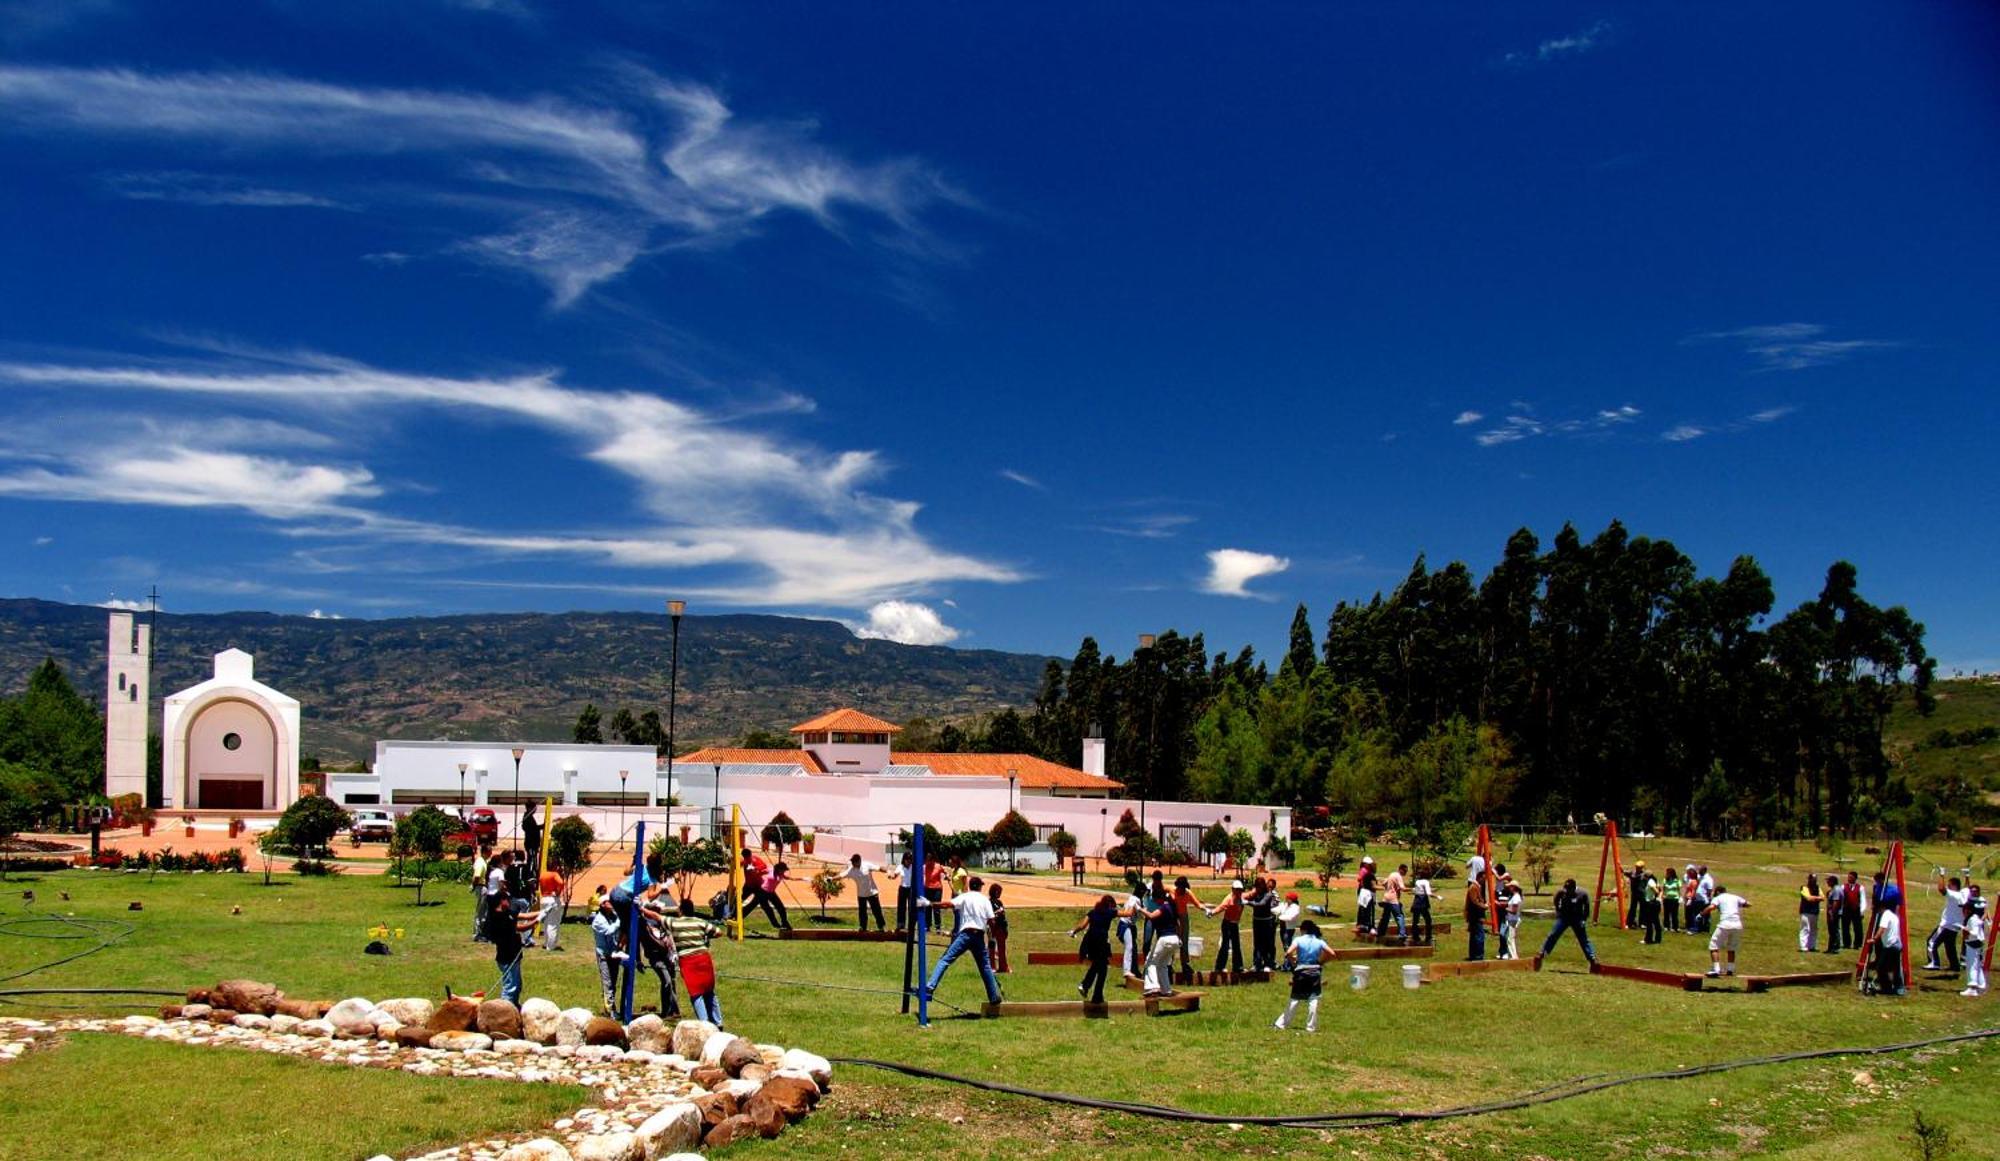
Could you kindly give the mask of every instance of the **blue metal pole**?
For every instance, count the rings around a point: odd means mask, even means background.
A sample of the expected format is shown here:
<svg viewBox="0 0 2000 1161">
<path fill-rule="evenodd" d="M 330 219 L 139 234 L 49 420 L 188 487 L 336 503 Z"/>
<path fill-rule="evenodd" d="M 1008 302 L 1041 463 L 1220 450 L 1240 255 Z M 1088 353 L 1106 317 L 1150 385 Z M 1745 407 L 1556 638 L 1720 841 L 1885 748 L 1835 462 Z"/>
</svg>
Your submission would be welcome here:
<svg viewBox="0 0 2000 1161">
<path fill-rule="evenodd" d="M 916 977 L 919 1027 L 928 1027 L 927 955 L 928 907 L 915 905 L 924 900 L 922 889 L 927 880 L 925 869 L 924 825 L 920 821 L 913 831 L 914 862 L 913 905 L 916 915 L 914 926 L 917 960 Z"/>
<path fill-rule="evenodd" d="M 634 898 L 627 933 L 626 944 L 627 958 L 624 962 L 624 971 L 620 1010 L 620 1021 L 629 1024 L 632 1018 L 636 973 L 641 961 L 640 919 L 637 890 L 644 880 L 645 823 L 642 818 L 635 826 L 635 851 L 633 868 Z"/>
</svg>

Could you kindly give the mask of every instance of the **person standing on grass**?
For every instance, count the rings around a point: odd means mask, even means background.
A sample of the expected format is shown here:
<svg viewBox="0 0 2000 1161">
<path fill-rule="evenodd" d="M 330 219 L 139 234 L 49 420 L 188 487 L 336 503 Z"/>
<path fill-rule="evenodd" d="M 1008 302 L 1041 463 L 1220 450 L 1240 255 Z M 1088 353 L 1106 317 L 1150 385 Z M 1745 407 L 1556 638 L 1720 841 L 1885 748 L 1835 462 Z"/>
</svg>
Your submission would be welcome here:
<svg viewBox="0 0 2000 1161">
<path fill-rule="evenodd" d="M 1734 976 L 1743 932 L 1742 910 L 1750 906 L 1749 901 L 1726 890 L 1721 884 L 1716 883 L 1708 905 L 1704 911 L 1704 920 L 1714 920 L 1709 947 L 1712 961 L 1707 977 Z"/>
<path fill-rule="evenodd" d="M 1968 887 L 1963 934 L 1965 949 L 1966 988 L 1959 994 L 1964 997 L 1973 998 L 1984 994 L 1987 985 L 1984 949 L 1988 934 L 1985 900 L 1980 896 L 1980 888 L 1976 884 Z"/>
<path fill-rule="evenodd" d="M 1433 944 L 1435 931 L 1432 906 L 1433 898 L 1433 885 L 1429 878 L 1420 876 L 1415 879 L 1412 894 L 1410 925 L 1412 942 L 1428 945 Z M 1420 927 L 1423 932 L 1420 938 L 1416 934 Z"/>
<path fill-rule="evenodd" d="M 699 916 L 692 898 L 682 898 L 677 914 L 667 922 L 676 949 L 681 980 L 688 993 L 695 1017 L 713 1024 L 719 1029 L 724 1027 L 722 1013 L 716 993 L 716 974 L 712 957 L 711 944 L 719 930 Z"/>
<path fill-rule="evenodd" d="M 1842 913 L 1842 941 L 1848 949 L 1858 949 L 1862 946 L 1864 890 L 1856 872 L 1848 871 L 1844 879 L 1842 893 L 1843 904 Z"/>
<path fill-rule="evenodd" d="M 1573 930 L 1588 963 L 1594 966 L 1596 962 L 1595 953 L 1587 931 L 1591 908 L 1591 902 L 1588 894 L 1579 889 L 1574 878 L 1569 878 L 1554 897 L 1553 904 L 1556 915 L 1555 924 L 1542 946 L 1537 958 L 1544 958 L 1553 952 L 1565 930 Z"/>
<path fill-rule="evenodd" d="M 1691 863 L 1686 865 L 1682 880 L 1683 916 L 1684 921 L 1683 932 L 1689 934 L 1695 934 L 1698 929 L 1698 913 L 1700 909 L 1696 905 L 1696 893 L 1698 889 L 1697 867 Z"/>
<path fill-rule="evenodd" d="M 1122 966 L 1123 977 L 1127 979 L 1137 978 L 1137 970 L 1141 962 L 1138 946 L 1138 927 L 1142 901 L 1136 892 L 1129 892 L 1118 914 L 1117 929 L 1121 944 Z"/>
<path fill-rule="evenodd" d="M 1682 884 L 1677 869 L 1670 863 L 1666 868 L 1665 877 L 1661 885 L 1661 898 L 1663 914 L 1663 925 L 1666 930 L 1679 931 L 1681 927 Z"/>
<path fill-rule="evenodd" d="M 1940 875 L 1935 888 L 1945 899 L 1940 921 L 1927 941 L 1927 960 L 1924 970 L 1950 970 L 1955 976 L 1960 969 L 1958 944 L 1965 925 L 1965 906 L 1970 896 L 1956 876 L 1947 881 Z M 1944 954 L 1943 959 L 1939 956 L 1940 949 Z"/>
<path fill-rule="evenodd" d="M 1308 1004 L 1306 1032 L 1316 1033 L 1317 1012 L 1322 991 L 1322 965 L 1329 952 L 1327 944 L 1321 939 L 1319 929 L 1313 921 L 1307 920 L 1300 925 L 1299 934 L 1286 952 L 1286 965 L 1291 974 L 1290 992 L 1286 1008 L 1273 1026 L 1281 1031 L 1287 1028 L 1299 1002 L 1303 1000 Z"/>
<path fill-rule="evenodd" d="M 1280 955 L 1291 946 L 1303 911 L 1297 892 L 1293 891 L 1285 893 L 1277 915 L 1280 943 Z"/>
<path fill-rule="evenodd" d="M 1277 924 L 1276 913 L 1280 900 L 1270 879 L 1259 877 L 1253 880 L 1253 893 L 1245 900 L 1251 910 L 1253 933 L 1252 971 L 1275 971 L 1278 957 L 1276 942 Z"/>
<path fill-rule="evenodd" d="M 1663 887 L 1656 875 L 1648 871 L 1642 882 L 1640 904 L 1640 921 L 1643 932 L 1642 943 L 1647 944 L 1659 944 L 1663 938 L 1662 912 L 1663 908 Z"/>
<path fill-rule="evenodd" d="M 1364 931 L 1374 929 L 1377 879 L 1373 857 L 1363 856 L 1358 867 L 1356 878 L 1356 927 Z"/>
<path fill-rule="evenodd" d="M 910 929 L 912 911 L 910 906 L 913 890 L 914 860 L 912 852 L 906 850 L 902 855 L 897 868 L 887 873 L 897 881 L 895 931 L 902 932 Z"/>
<path fill-rule="evenodd" d="M 521 961 L 524 948 L 522 934 L 534 930 L 535 919 L 532 914 L 524 915 L 516 908 L 503 879 L 491 901 L 487 916 L 486 935 L 494 947 L 495 961 L 500 970 L 501 998 L 518 1006 L 522 992 Z"/>
<path fill-rule="evenodd" d="M 1522 919 L 1523 896 L 1518 883 L 1511 874 L 1503 872 L 1496 904 L 1501 911 L 1501 928 L 1502 958 L 1519 959 L 1519 930 Z"/>
<path fill-rule="evenodd" d="M 529 804 L 524 810 L 520 828 L 524 846 L 522 856 L 525 872 L 531 878 L 538 878 L 540 870 L 540 857 L 542 826 L 536 815 L 533 804 Z"/>
<path fill-rule="evenodd" d="M 1227 960 L 1231 972 L 1239 973 L 1243 971 L 1243 957 L 1241 944 L 1240 919 L 1245 908 L 1244 883 L 1239 879 L 1232 881 L 1229 896 L 1215 907 L 1206 909 L 1210 917 L 1219 916 L 1221 920 L 1215 961 L 1213 971 L 1221 973 Z"/>
<path fill-rule="evenodd" d="M 1842 945 L 1840 916 L 1843 903 L 1843 892 L 1838 873 L 1829 873 L 1824 882 L 1822 913 L 1826 940 L 1825 953 L 1832 954 L 1839 952 Z"/>
<path fill-rule="evenodd" d="M 602 992 L 602 1009 L 607 1014 L 615 1012 L 620 980 L 619 972 L 627 959 L 619 947 L 621 928 L 617 912 L 607 895 L 600 898 L 591 918 L 591 932 Z"/>
<path fill-rule="evenodd" d="M 1172 896 L 1162 892 L 1153 899 L 1151 908 L 1142 912 L 1157 934 L 1145 960 L 1144 995 L 1148 997 L 1161 997 L 1174 995 L 1174 967 L 1180 951 L 1177 910 Z"/>
<path fill-rule="evenodd" d="M 565 916 L 566 908 L 562 895 L 564 883 L 561 875 L 550 869 L 544 869 L 541 873 L 538 885 L 540 897 L 540 910 L 539 914 L 545 951 L 560 951 L 560 928 Z"/>
<path fill-rule="evenodd" d="M 999 983 L 993 972 L 987 948 L 987 929 L 993 917 L 991 902 L 985 893 L 983 880 L 977 876 L 969 876 L 966 890 L 951 900 L 955 915 L 955 933 L 949 946 L 934 967 L 930 977 L 923 986 L 923 998 L 929 999 L 950 967 L 961 955 L 970 954 L 980 973 L 989 1003 L 998 1004 L 1002 999 Z M 919 907 L 934 906 L 926 899 L 918 902 Z"/>
<path fill-rule="evenodd" d="M 883 913 L 879 900 L 879 889 L 874 878 L 875 867 L 864 862 L 860 854 L 851 854 L 848 867 L 842 872 L 842 876 L 855 883 L 858 930 L 864 932 L 868 931 L 868 918 L 872 909 L 877 931 L 885 929 Z M 899 922 L 901 912 L 899 903 Z"/>
<path fill-rule="evenodd" d="M 991 965 L 997 974 L 1011 974 L 1007 951 L 1009 928 L 1005 905 L 1002 901 L 1003 885 L 996 882 L 988 886 L 987 891 L 993 914 L 989 925 Z"/>
<path fill-rule="evenodd" d="M 1469 878 L 1466 885 L 1463 904 L 1463 917 L 1468 933 L 1467 961 L 1482 961 L 1485 957 L 1485 939 L 1486 905 L 1481 886 L 1476 878 Z"/>
<path fill-rule="evenodd" d="M 771 869 L 768 863 L 746 846 L 740 851 L 740 870 L 742 882 L 741 915 L 746 921 L 750 915 L 764 905 L 763 894 L 763 884 Z M 725 918 L 734 918 L 736 913 L 732 910 Z M 733 906 L 736 900 L 730 900 Z"/>
<path fill-rule="evenodd" d="M 1881 994 L 1907 995 L 1907 987 L 1902 975 L 1903 928 L 1897 904 L 1900 900 L 1891 886 L 1884 893 L 1882 901 L 1878 902 L 1874 930 L 1873 971 L 1876 990 Z"/>
<path fill-rule="evenodd" d="M 1090 1004 L 1101 1005 L 1105 1002 L 1103 993 L 1111 952 L 1109 938 L 1113 924 L 1119 922 L 1120 909 L 1112 894 L 1103 894 L 1092 908 L 1069 932 L 1072 937 L 1082 934 L 1080 954 L 1089 965 L 1076 991 Z"/>
<path fill-rule="evenodd" d="M 1639 859 L 1627 876 L 1626 908 L 1627 906 L 1626 925 L 1628 929 L 1637 928 L 1641 925 L 1640 910 L 1645 878 L 1647 874 L 1645 861 Z"/>
<path fill-rule="evenodd" d="M 1390 922 L 1394 918 L 1398 942 L 1407 942 L 1407 931 L 1405 926 L 1403 897 L 1406 886 L 1408 869 L 1407 865 L 1400 865 L 1383 880 L 1378 896 L 1379 916 L 1376 929 L 1377 940 L 1386 940 Z"/>
<path fill-rule="evenodd" d="M 788 912 L 779 893 L 783 883 L 788 881 L 789 864 L 781 860 L 772 865 L 760 884 L 759 902 L 766 916 L 778 930 L 790 930 Z M 746 904 L 746 917 L 750 909 Z"/>
<path fill-rule="evenodd" d="M 1800 889 L 1799 908 L 1799 951 L 1809 953 L 1816 951 L 1819 920 L 1825 899 L 1821 893 L 1817 875 L 1809 872 L 1804 886 Z"/>
<path fill-rule="evenodd" d="M 1190 940 L 1190 915 L 1197 909 L 1206 911 L 1206 907 L 1192 891 L 1189 879 L 1185 876 L 1179 876 L 1176 881 L 1173 897 L 1176 909 L 1177 923 L 1177 934 L 1181 942 L 1181 971 L 1192 972 L 1188 948 Z"/>
<path fill-rule="evenodd" d="M 485 920 L 490 900 L 487 881 L 492 858 L 491 844 L 481 844 L 472 864 L 470 883 L 474 899 L 473 942 L 488 942 L 485 932 Z"/>
</svg>

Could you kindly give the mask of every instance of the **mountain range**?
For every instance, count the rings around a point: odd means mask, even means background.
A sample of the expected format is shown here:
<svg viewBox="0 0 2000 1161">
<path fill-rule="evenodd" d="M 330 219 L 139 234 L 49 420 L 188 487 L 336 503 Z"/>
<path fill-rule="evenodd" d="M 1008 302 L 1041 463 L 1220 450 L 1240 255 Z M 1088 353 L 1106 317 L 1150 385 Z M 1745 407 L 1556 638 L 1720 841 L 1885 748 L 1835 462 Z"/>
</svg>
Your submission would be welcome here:
<svg viewBox="0 0 2000 1161">
<path fill-rule="evenodd" d="M 594 702 L 608 722 L 618 707 L 667 713 L 671 625 L 665 616 L 629 612 L 511 613 L 366 620 L 261 613 L 161 614 L 153 638 L 154 730 L 158 729 L 158 698 L 210 677 L 212 655 L 233 646 L 255 655 L 257 678 L 302 702 L 302 750 L 329 763 L 371 759 L 377 739 L 566 740 L 583 705 Z M 852 705 L 891 720 L 958 717 L 1031 703 L 1048 657 L 862 639 L 835 621 L 767 615 L 686 616 L 681 624 L 676 738 L 683 744 L 733 740 L 752 728 L 782 730 L 837 706 Z M 17 693 L 44 656 L 56 658 L 87 698 L 102 701 L 108 610 L 33 599 L 0 599 L 0 692 Z"/>
</svg>

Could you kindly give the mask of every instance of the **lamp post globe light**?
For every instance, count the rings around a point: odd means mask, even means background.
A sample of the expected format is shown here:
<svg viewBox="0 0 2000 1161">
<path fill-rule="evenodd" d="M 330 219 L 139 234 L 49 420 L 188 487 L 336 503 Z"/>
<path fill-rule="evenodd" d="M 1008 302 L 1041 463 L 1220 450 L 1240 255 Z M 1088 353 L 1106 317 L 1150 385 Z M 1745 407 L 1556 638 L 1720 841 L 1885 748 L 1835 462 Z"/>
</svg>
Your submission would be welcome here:
<svg viewBox="0 0 2000 1161">
<path fill-rule="evenodd" d="M 514 747 L 511 751 L 515 769 L 513 805 L 521 806 L 520 787 L 520 777 L 521 765 L 524 754 L 524 747 Z M 517 821 L 514 834 L 514 848 L 517 854 L 520 853 L 520 843 L 521 837 L 519 824 Z"/>
<path fill-rule="evenodd" d="M 620 810 L 619 839 L 616 845 L 618 849 L 622 849 L 623 838 L 625 831 L 625 813 L 626 805 L 625 788 L 629 774 L 628 770 L 621 769 L 619 773 L 621 788 L 619 804 Z"/>
<path fill-rule="evenodd" d="M 685 600 L 667 600 L 666 606 L 671 622 L 669 712 L 668 710 L 666 769 L 667 791 L 667 818 L 671 820 L 671 808 L 673 799 L 678 662 L 678 638 L 682 619 L 686 605 Z"/>
<path fill-rule="evenodd" d="M 465 762 L 459 762 L 457 765 L 460 787 L 457 805 L 462 818 L 467 802 L 465 790 L 465 779 L 469 764 Z"/>
</svg>

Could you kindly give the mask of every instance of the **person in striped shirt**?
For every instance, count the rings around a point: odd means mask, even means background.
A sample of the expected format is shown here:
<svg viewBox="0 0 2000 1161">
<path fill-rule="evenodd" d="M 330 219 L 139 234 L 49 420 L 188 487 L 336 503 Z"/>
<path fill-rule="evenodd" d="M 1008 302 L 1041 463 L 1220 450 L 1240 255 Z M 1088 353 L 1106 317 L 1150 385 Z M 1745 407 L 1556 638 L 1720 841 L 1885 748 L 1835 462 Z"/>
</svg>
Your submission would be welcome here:
<svg viewBox="0 0 2000 1161">
<path fill-rule="evenodd" d="M 719 932 L 717 928 L 699 916 L 691 898 L 682 898 L 678 913 L 666 923 L 676 949 L 681 980 L 690 997 L 696 1018 L 708 1021 L 719 1029 L 724 1027 L 721 1007 L 716 992 L 716 974 L 709 944 Z"/>
</svg>

